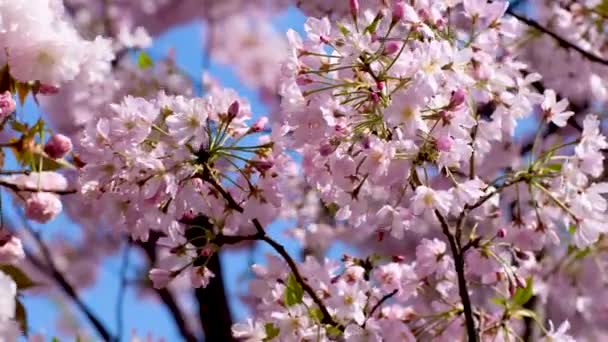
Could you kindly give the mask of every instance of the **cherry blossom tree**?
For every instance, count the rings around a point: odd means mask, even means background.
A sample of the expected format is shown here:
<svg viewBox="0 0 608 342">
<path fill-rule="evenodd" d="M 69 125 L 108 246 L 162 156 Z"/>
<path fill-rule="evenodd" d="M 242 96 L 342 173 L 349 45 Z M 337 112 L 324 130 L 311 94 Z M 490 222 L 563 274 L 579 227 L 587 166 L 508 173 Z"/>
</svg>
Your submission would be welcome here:
<svg viewBox="0 0 608 342">
<path fill-rule="evenodd" d="M 66 334 L 79 340 L 140 341 L 143 337 L 124 335 L 123 308 L 126 287 L 133 287 L 165 308 L 184 341 L 234 341 L 600 341 L 608 337 L 607 221 L 608 209 L 604 154 L 608 148 L 602 120 L 608 104 L 608 0 L 276 0 L 242 1 L 0 0 L 0 158 L 0 187 L 13 201 L 0 204 L 0 341 L 55 339 L 27 326 L 29 311 L 22 298 L 45 295 L 80 313 L 88 324 L 74 326 Z M 146 51 L 161 33 L 193 20 L 204 26 L 204 61 L 229 65 L 241 83 L 257 91 L 258 98 L 246 98 L 207 73 L 193 78 L 176 61 L 172 53 L 153 59 Z M 234 321 L 219 255 L 234 249 L 254 251 L 260 244 L 273 251 L 244 274 L 249 290 L 239 299 L 250 308 L 250 318 Z M 100 266 L 117 255 L 122 259 L 116 315 L 101 318 L 81 294 L 97 284 Z M 76 224 L 81 239 L 47 238 L 39 230 L 62 214 Z M 270 21 L 288 8 L 295 8 L 307 17 L 302 31 L 279 32 Z M 133 250 L 146 268 L 142 278 L 130 282 L 126 276 Z M 335 259 L 326 252 L 338 241 L 356 251 Z M 23 114 L 23 103 L 32 100 L 43 115 L 38 121 Z M 287 236 L 277 236 L 270 227 L 280 222 L 288 225 Z M 296 239 L 301 253 L 289 253 L 285 240 Z M 257 114 L 250 103 L 260 99 L 269 112 Z"/>
</svg>

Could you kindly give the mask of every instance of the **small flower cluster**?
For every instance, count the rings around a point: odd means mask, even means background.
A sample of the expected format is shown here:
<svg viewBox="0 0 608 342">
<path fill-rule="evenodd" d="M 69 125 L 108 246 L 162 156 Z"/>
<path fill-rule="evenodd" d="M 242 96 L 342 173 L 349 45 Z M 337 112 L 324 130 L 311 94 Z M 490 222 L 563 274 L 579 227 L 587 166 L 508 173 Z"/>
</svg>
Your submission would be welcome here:
<svg viewBox="0 0 608 342">
<path fill-rule="evenodd" d="M 256 141 L 253 137 L 264 129 L 264 118 L 248 126 L 251 114 L 249 105 L 232 91 L 218 89 L 201 98 L 189 98 L 160 94 L 153 102 L 127 96 L 122 103 L 111 106 L 108 114 L 87 127 L 81 144 L 85 150 L 80 156 L 85 164 L 82 171 L 83 193 L 97 204 L 97 213 L 116 228 L 125 230 L 136 239 L 147 240 L 151 231 L 162 232 L 167 236 L 158 243 L 172 251 L 170 256 L 163 263 L 160 270 L 154 270 L 151 275 L 157 286 L 166 285 L 160 279 L 169 280 L 193 266 L 193 273 L 210 276 L 199 257 L 208 257 L 222 244 L 226 236 L 235 236 L 256 232 L 251 220 L 256 219 L 258 224 L 265 225 L 274 220 L 282 201 L 279 180 L 293 168 L 291 161 L 284 155 L 280 145 L 271 143 L 268 136 L 262 136 Z"/>
<path fill-rule="evenodd" d="M 5 0 L 0 2 L 0 47 L 2 51 L 0 55 L 0 66 L 6 66 L 11 76 L 20 82 L 39 81 L 45 86 L 57 87 L 66 81 L 70 81 L 78 77 L 91 81 L 98 80 L 110 67 L 110 62 L 115 58 L 109 40 L 99 37 L 92 41 L 84 40 L 64 16 L 62 3 L 56 1 L 48 0 L 16 1 Z"/>
</svg>

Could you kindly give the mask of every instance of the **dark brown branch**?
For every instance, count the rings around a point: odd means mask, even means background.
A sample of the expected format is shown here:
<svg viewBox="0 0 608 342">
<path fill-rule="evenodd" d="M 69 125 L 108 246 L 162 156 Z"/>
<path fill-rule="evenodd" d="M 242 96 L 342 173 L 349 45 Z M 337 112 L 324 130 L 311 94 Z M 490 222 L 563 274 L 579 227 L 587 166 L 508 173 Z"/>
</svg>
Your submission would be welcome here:
<svg viewBox="0 0 608 342">
<path fill-rule="evenodd" d="M 370 311 L 370 312 L 362 325 L 363 329 L 364 328 L 369 318 L 372 317 L 376 310 L 380 308 L 382 304 L 392 297 L 398 293 L 398 289 L 394 289 L 393 291 L 383 296 L 374 306 Z"/>
<path fill-rule="evenodd" d="M 206 267 L 215 274 L 206 287 L 195 289 L 195 296 L 198 302 L 200 321 L 203 327 L 205 335 L 205 341 L 224 341 L 229 342 L 235 340 L 231 333 L 232 321 L 230 310 L 225 290 L 221 265 L 218 253 L 214 253 L 208 260 Z"/>
<path fill-rule="evenodd" d="M 93 326 L 102 339 L 106 341 L 112 341 L 114 338 L 109 331 L 101 321 L 85 303 L 81 299 L 74 288 L 57 268 L 53 261 L 52 256 L 48 248 L 37 232 L 28 224 L 26 220 L 22 218 L 25 229 L 27 229 L 34 238 L 41 252 L 46 260 L 43 262 L 35 257 L 30 253 L 27 254 L 29 261 L 42 272 L 53 278 L 66 295 L 70 298 Z"/>
<path fill-rule="evenodd" d="M 508 9 L 507 13 L 522 22 L 529 26 L 542 32 L 543 33 L 548 35 L 557 41 L 561 46 L 572 49 L 576 51 L 589 60 L 593 62 L 605 65 L 608 65 L 608 60 L 604 59 L 603 58 L 585 50 L 577 45 L 570 42 L 565 39 L 558 34 L 545 27 L 536 21 L 527 17 L 515 13 L 512 9 Z"/>
<path fill-rule="evenodd" d="M 184 341 L 191 342 L 197 342 L 196 334 L 192 332 L 185 319 L 185 316 L 175 299 L 172 293 L 166 289 L 154 289 L 155 292 L 168 309 Z M 158 234 L 152 234 L 147 242 L 137 242 L 137 244 L 145 253 L 148 257 L 150 264 L 153 265 L 156 261 L 157 257 L 156 252 L 156 243 L 159 237 Z"/>
<path fill-rule="evenodd" d="M 331 325 L 337 327 L 341 326 L 334 320 L 323 302 L 301 275 L 295 262 L 282 245 L 268 236 L 258 219 L 254 219 L 252 220 L 257 232 L 256 237 L 270 245 L 286 262 L 294 275 L 294 276 L 303 289 L 311 298 L 319 308 L 323 314 L 322 323 Z M 212 185 L 215 190 L 219 192 L 226 201 L 228 205 L 228 207 L 241 213 L 243 212 L 243 208 L 236 202 L 229 192 L 224 189 L 207 171 L 200 177 L 205 181 Z"/>
<path fill-rule="evenodd" d="M 450 231 L 448 223 L 441 213 L 436 210 L 435 213 L 441 224 L 443 232 L 448 240 L 453 257 L 458 280 L 459 294 L 461 298 L 465 320 L 466 328 L 469 342 L 478 342 L 478 335 L 473 314 L 473 309 L 469 295 L 465 275 L 465 265 L 464 256 L 460 251 L 454 235 Z"/>
</svg>

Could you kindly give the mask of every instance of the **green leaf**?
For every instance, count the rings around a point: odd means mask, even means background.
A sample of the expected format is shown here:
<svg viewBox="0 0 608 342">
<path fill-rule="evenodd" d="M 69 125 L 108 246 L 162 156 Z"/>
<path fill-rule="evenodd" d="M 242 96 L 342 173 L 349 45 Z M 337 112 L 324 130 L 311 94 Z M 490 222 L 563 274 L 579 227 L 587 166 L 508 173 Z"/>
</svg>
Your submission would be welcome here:
<svg viewBox="0 0 608 342">
<path fill-rule="evenodd" d="M 550 164 L 546 166 L 547 169 L 551 171 L 560 172 L 562 169 L 562 164 L 556 163 L 554 164 Z"/>
<path fill-rule="evenodd" d="M 60 341 L 57 337 L 53 337 L 52 342 L 60 342 Z"/>
<path fill-rule="evenodd" d="M 276 327 L 273 323 L 268 323 L 263 327 L 265 328 L 266 336 L 263 341 L 270 341 L 279 335 L 280 331 L 280 329 Z"/>
<path fill-rule="evenodd" d="M 568 232 L 571 234 L 575 234 L 577 226 L 576 228 L 576 225 L 570 225 L 568 228 Z"/>
<path fill-rule="evenodd" d="M 533 281 L 531 277 L 527 279 L 526 283 L 527 283 L 525 288 L 518 288 L 512 298 L 512 303 L 516 306 L 522 306 L 524 305 L 532 298 L 533 294 Z"/>
<path fill-rule="evenodd" d="M 372 33 L 376 32 L 377 28 L 379 23 L 383 17 L 383 15 L 379 14 L 377 14 L 372 23 L 365 28 L 364 32 Z"/>
<path fill-rule="evenodd" d="M 17 300 L 16 306 L 15 319 L 19 324 L 22 331 L 24 335 L 28 336 L 28 331 L 27 314 L 25 308 L 21 302 L 21 301 Z"/>
<path fill-rule="evenodd" d="M 608 0 L 604 0 L 594 9 L 602 16 L 608 16 Z"/>
<path fill-rule="evenodd" d="M 344 26 L 338 23 L 338 25 L 337 23 L 339 29 L 342 34 L 342 35 L 347 36 L 351 35 L 350 34 L 350 31 Z"/>
<path fill-rule="evenodd" d="M 513 317 L 518 318 L 518 319 L 524 317 L 535 318 L 537 317 L 536 312 L 533 311 L 528 309 L 518 309 L 512 313 Z"/>
<path fill-rule="evenodd" d="M 329 337 L 334 338 L 334 339 L 342 335 L 342 331 L 338 328 L 334 326 L 328 326 L 326 329 L 326 331 Z"/>
<path fill-rule="evenodd" d="M 491 299 L 492 302 L 500 306 L 504 306 L 503 307 L 507 306 L 507 300 L 503 298 L 496 297 Z"/>
<path fill-rule="evenodd" d="M 286 285 L 285 296 L 285 302 L 288 307 L 298 304 L 302 303 L 303 294 L 304 292 L 302 286 L 298 282 L 293 274 L 290 274 L 287 279 Z"/>
<path fill-rule="evenodd" d="M 309 310 L 309 314 L 310 316 L 315 322 L 320 323 L 322 322 L 324 316 L 322 312 L 319 308 L 315 307 L 314 307 Z"/>
<path fill-rule="evenodd" d="M 28 127 L 27 124 L 22 123 L 15 120 L 16 121 L 11 121 L 11 128 L 16 131 L 22 133 L 24 133 L 28 131 Z"/>
<path fill-rule="evenodd" d="M 154 66 L 154 63 L 152 59 L 147 53 L 143 51 L 139 53 L 138 60 L 138 65 L 140 69 L 144 70 L 146 69 Z"/>
<path fill-rule="evenodd" d="M 0 270 L 11 277 L 16 284 L 18 289 L 21 290 L 27 289 L 33 287 L 38 285 L 32 281 L 27 274 L 26 274 L 18 268 L 14 266 L 10 265 L 0 265 Z"/>
</svg>

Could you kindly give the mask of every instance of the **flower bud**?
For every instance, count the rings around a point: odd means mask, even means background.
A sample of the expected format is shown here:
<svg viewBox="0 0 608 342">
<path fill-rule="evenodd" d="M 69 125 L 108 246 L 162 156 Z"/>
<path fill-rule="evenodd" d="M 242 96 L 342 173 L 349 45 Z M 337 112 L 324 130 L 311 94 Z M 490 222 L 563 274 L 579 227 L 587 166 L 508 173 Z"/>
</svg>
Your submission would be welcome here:
<svg viewBox="0 0 608 342">
<path fill-rule="evenodd" d="M 455 109 L 459 107 L 465 102 L 466 98 L 466 94 L 464 90 L 462 89 L 458 89 L 455 91 L 453 91 L 451 97 L 450 102 L 448 106 L 451 109 Z"/>
<path fill-rule="evenodd" d="M 305 86 L 310 84 L 314 82 L 307 77 L 301 76 L 296 79 L 296 84 L 300 86 Z"/>
<path fill-rule="evenodd" d="M 499 229 L 496 235 L 499 238 L 505 238 L 507 234 L 507 233 L 506 229 L 502 228 L 500 229 Z"/>
<path fill-rule="evenodd" d="M 401 255 L 394 255 L 396 256 L 392 256 L 392 261 L 395 262 L 401 262 L 405 261 L 405 257 Z"/>
<path fill-rule="evenodd" d="M 43 95 L 51 95 L 55 94 L 59 92 L 59 88 L 55 86 L 45 84 L 41 84 L 39 88 L 39 93 Z"/>
<path fill-rule="evenodd" d="M 56 217 L 62 210 L 62 204 L 58 196 L 54 194 L 46 192 L 35 192 L 26 200 L 25 207 L 25 216 L 28 218 L 41 223 L 45 223 Z"/>
<path fill-rule="evenodd" d="M 266 117 L 261 117 L 252 125 L 251 130 L 254 132 L 258 132 L 262 131 L 268 122 L 268 118 Z"/>
<path fill-rule="evenodd" d="M 403 1 L 399 1 L 394 4 L 393 9 L 393 14 L 392 12 L 394 22 L 400 21 L 404 16 L 405 14 L 405 4 Z"/>
<path fill-rule="evenodd" d="M 68 152 L 70 152 L 73 146 L 70 138 L 64 135 L 60 134 L 55 134 L 48 140 L 44 147 L 44 151 L 50 158 L 57 159 L 64 157 Z"/>
<path fill-rule="evenodd" d="M 235 118 L 239 113 L 240 109 L 240 105 L 238 101 L 239 100 L 235 100 L 229 107 L 227 112 L 229 117 L 231 118 Z"/>
<path fill-rule="evenodd" d="M 359 2 L 358 0 L 349 0 L 350 10 L 351 14 L 353 17 L 357 17 L 360 9 Z"/>
<path fill-rule="evenodd" d="M 439 138 L 438 138 L 436 142 L 437 149 L 442 152 L 450 152 L 454 144 L 454 140 L 451 137 L 447 136 L 443 136 Z"/>
<path fill-rule="evenodd" d="M 399 43 L 394 41 L 391 41 L 387 43 L 384 49 L 384 54 L 389 55 L 391 55 L 399 51 L 400 47 L 400 45 Z"/>
<path fill-rule="evenodd" d="M 6 91 L 2 94 L 0 94 L 0 120 L 3 120 L 8 116 L 14 112 L 16 108 L 16 104 L 10 92 Z"/>
<path fill-rule="evenodd" d="M 255 161 L 250 161 L 251 164 L 260 172 L 265 172 L 272 168 L 274 166 L 274 162 L 273 162 L 269 160 L 259 160 Z"/>
<path fill-rule="evenodd" d="M 370 98 L 372 102 L 377 103 L 379 102 L 380 98 L 377 92 L 373 92 L 370 94 Z"/>
</svg>

